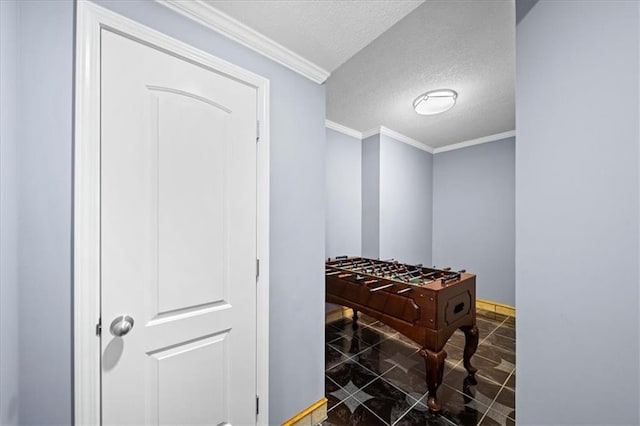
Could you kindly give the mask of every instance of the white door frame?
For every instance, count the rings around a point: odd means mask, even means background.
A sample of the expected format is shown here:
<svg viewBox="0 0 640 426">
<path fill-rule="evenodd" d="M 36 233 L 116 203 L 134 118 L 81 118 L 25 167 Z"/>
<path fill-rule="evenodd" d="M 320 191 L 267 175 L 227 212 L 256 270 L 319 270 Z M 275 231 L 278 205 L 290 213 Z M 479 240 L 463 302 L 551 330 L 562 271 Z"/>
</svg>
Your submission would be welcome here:
<svg viewBox="0 0 640 426">
<path fill-rule="evenodd" d="M 100 85 L 101 30 L 107 29 L 136 40 L 253 86 L 257 89 L 257 116 L 260 122 L 260 140 L 257 145 L 257 259 L 261 259 L 257 288 L 257 395 L 260 399 L 260 408 L 256 424 L 268 425 L 269 306 L 269 80 L 211 55 L 85 0 L 77 2 L 76 36 L 74 152 L 74 407 L 75 425 L 99 425 L 101 421 L 101 347 L 97 332 L 100 316 Z"/>
</svg>

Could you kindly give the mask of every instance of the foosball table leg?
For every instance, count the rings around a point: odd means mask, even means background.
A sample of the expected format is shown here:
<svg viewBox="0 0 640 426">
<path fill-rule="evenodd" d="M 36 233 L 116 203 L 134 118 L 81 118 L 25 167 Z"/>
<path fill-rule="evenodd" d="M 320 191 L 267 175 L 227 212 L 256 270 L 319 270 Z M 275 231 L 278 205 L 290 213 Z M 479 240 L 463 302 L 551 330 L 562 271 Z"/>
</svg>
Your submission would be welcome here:
<svg viewBox="0 0 640 426">
<path fill-rule="evenodd" d="M 358 327 L 357 321 L 358 319 L 358 311 L 355 309 L 353 309 L 353 314 L 352 318 L 353 320 L 352 324 L 352 328 L 355 328 L 354 329 Z"/>
<path fill-rule="evenodd" d="M 460 328 L 465 335 L 465 346 L 463 356 L 463 363 L 464 367 L 470 376 L 474 376 L 477 370 L 470 362 L 471 358 L 477 350 L 479 339 L 479 334 L 477 326 L 475 324 L 471 326 L 465 326 Z"/>
<path fill-rule="evenodd" d="M 442 382 L 445 360 L 447 355 L 446 351 L 442 350 L 438 352 L 434 352 L 426 348 L 420 349 L 420 355 L 424 357 L 426 370 L 426 377 L 428 392 L 427 404 L 430 411 L 435 412 L 441 412 L 441 405 L 437 396 L 437 391 Z"/>
</svg>

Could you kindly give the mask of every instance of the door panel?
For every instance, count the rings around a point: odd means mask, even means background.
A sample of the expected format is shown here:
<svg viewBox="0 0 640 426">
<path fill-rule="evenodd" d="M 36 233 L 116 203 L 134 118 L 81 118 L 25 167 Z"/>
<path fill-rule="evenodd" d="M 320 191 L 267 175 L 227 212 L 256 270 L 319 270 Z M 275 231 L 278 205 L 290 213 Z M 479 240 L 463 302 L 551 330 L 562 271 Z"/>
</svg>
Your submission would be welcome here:
<svg viewBox="0 0 640 426">
<path fill-rule="evenodd" d="M 158 247 L 159 279 L 157 284 L 158 314 L 221 301 L 225 299 L 226 276 L 225 272 L 228 240 L 227 225 L 228 208 L 226 195 L 227 167 L 230 161 L 226 135 L 229 111 L 192 96 L 165 92 L 155 96 L 157 116 L 152 118 L 152 126 L 157 128 L 158 166 Z M 189 279 L 185 280 L 184 271 L 190 271 Z M 171 119 L 180 116 L 180 121 Z"/>
<path fill-rule="evenodd" d="M 150 395 L 150 414 L 158 414 L 158 419 L 151 418 L 152 424 L 169 425 L 219 425 L 229 418 L 228 410 L 229 378 L 225 367 L 229 349 L 227 343 L 228 331 L 191 342 L 149 353 Z M 175 410 L 176 405 L 181 410 Z"/>
<path fill-rule="evenodd" d="M 101 305 L 104 328 L 102 339 L 102 415 L 104 424 L 216 425 L 226 423 L 242 425 L 255 423 L 256 365 L 256 287 L 255 274 L 256 244 L 256 88 L 104 29 L 102 33 L 101 90 Z M 126 314 L 134 318 L 135 324 L 128 334 L 117 338 L 108 331 L 111 320 Z"/>
</svg>

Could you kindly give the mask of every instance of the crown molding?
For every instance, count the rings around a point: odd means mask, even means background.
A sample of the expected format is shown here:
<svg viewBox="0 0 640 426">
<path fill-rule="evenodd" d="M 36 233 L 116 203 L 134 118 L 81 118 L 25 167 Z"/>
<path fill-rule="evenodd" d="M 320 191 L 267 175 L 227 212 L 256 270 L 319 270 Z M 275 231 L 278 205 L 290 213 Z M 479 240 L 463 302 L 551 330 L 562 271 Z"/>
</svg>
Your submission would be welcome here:
<svg viewBox="0 0 640 426">
<path fill-rule="evenodd" d="M 363 140 L 368 138 L 374 135 L 379 134 L 380 134 L 380 127 L 376 127 L 376 128 L 371 129 L 362 133 L 362 138 Z"/>
<path fill-rule="evenodd" d="M 515 136 L 516 134 L 515 130 L 500 133 L 458 143 L 437 148 L 434 149 L 433 153 L 436 154 L 481 144 L 495 141 Z"/>
<path fill-rule="evenodd" d="M 158 3 L 203 25 L 243 45 L 319 84 L 324 83 L 331 73 L 235 19 L 201 0 L 184 1 L 176 0 L 154 0 Z"/>
<path fill-rule="evenodd" d="M 362 133 L 363 140 L 374 135 L 379 134 L 387 136 L 393 138 L 393 139 L 430 153 L 434 153 L 434 149 L 430 146 L 386 127 L 381 126 L 369 130 Z"/>
<path fill-rule="evenodd" d="M 363 134 L 356 130 L 340 124 L 329 120 L 325 120 L 325 127 L 329 129 L 333 130 L 354 138 L 361 140 L 363 139 Z"/>
<path fill-rule="evenodd" d="M 516 135 L 515 130 L 500 133 L 487 136 L 480 138 L 465 141 L 441 147 L 435 148 L 388 128 L 382 126 L 374 128 L 364 132 L 360 132 L 351 128 L 329 120 L 325 120 L 325 127 L 355 138 L 362 140 L 366 139 L 377 134 L 385 135 L 398 141 L 409 145 L 424 151 L 434 154 L 455 150 L 508 138 Z"/>
<path fill-rule="evenodd" d="M 412 146 L 422 150 L 430 153 L 434 153 L 434 148 L 422 142 L 418 141 L 400 133 L 382 126 L 380 128 L 380 134 L 388 136 L 396 140 Z"/>
</svg>

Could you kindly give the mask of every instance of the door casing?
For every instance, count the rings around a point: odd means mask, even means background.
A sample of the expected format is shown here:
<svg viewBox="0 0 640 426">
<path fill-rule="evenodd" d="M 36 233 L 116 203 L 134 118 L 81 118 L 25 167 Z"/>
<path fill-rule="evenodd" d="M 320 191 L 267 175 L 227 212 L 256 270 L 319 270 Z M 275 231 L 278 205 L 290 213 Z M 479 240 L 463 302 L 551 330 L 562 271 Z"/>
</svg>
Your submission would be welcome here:
<svg viewBox="0 0 640 426">
<path fill-rule="evenodd" d="M 101 425 L 101 391 L 100 376 L 101 348 L 97 328 L 100 323 L 100 86 L 101 29 L 107 28 L 124 36 L 152 46 L 255 87 L 257 91 L 257 111 L 260 138 L 257 144 L 257 256 L 259 260 L 259 275 L 256 282 L 257 288 L 257 385 L 256 394 L 260 399 L 260 408 L 255 424 L 268 425 L 269 389 L 268 377 L 269 355 L 269 153 L 269 80 L 94 4 L 85 0 L 77 2 L 76 29 L 75 96 L 74 127 L 74 251 L 73 255 L 74 299 L 74 420 L 77 425 Z"/>
</svg>

